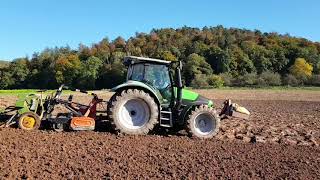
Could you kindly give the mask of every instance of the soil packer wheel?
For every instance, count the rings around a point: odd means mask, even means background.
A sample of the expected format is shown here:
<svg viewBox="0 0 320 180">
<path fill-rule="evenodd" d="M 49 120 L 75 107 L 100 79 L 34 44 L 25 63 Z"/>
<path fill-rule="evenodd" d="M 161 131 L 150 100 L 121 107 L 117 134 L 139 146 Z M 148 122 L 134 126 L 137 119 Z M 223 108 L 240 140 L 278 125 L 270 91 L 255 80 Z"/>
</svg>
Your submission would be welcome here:
<svg viewBox="0 0 320 180">
<path fill-rule="evenodd" d="M 52 127 L 55 132 L 63 132 L 65 128 L 64 125 L 65 124 L 59 123 L 55 123 L 51 125 L 53 126 Z"/>
<path fill-rule="evenodd" d="M 190 136 L 193 136 L 204 139 L 213 137 L 218 133 L 220 124 L 220 119 L 217 113 L 213 108 L 203 105 L 201 106 L 194 109 L 196 110 L 191 111 L 188 118 L 187 123 L 187 131 Z"/>
<path fill-rule="evenodd" d="M 35 113 L 31 112 L 27 112 L 25 113 L 24 113 L 20 116 L 18 120 L 18 124 L 19 128 L 26 130 L 32 130 L 39 129 L 40 125 L 41 121 L 40 123 L 40 117 Z"/>
<path fill-rule="evenodd" d="M 121 133 L 130 134 L 146 134 L 153 129 L 158 122 L 158 118 L 159 114 L 158 106 L 150 95 L 141 90 L 133 89 L 129 89 L 124 91 L 120 94 L 116 94 L 112 99 L 108 108 L 109 120 L 110 118 L 111 122 L 115 129 Z"/>
</svg>

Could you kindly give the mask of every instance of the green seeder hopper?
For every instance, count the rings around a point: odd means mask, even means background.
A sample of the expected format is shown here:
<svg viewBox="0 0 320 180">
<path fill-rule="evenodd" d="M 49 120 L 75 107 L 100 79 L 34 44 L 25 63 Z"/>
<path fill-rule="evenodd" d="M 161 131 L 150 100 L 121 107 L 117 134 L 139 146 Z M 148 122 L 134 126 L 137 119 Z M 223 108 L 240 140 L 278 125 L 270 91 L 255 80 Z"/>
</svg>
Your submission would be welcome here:
<svg viewBox="0 0 320 180">
<path fill-rule="evenodd" d="M 10 118 L 0 125 L 3 127 L 8 127 L 14 124 L 16 124 L 21 128 L 27 130 L 31 130 L 36 129 L 40 127 L 40 122 L 44 115 L 45 109 L 44 104 L 45 106 L 45 103 L 49 97 L 44 98 L 43 93 L 43 91 L 36 91 L 40 94 L 29 94 L 25 96 L 19 96 L 19 98 L 16 102 L 15 106 L 10 106 L 0 111 L 0 115 L 7 117 L 9 117 Z"/>
</svg>

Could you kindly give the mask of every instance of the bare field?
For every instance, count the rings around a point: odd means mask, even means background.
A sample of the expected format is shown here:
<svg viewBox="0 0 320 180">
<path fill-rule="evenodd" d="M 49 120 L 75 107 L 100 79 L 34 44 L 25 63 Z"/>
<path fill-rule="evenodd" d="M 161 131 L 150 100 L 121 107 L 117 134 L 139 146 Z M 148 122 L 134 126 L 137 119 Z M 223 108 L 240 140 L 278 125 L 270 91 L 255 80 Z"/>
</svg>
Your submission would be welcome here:
<svg viewBox="0 0 320 180">
<path fill-rule="evenodd" d="M 48 131 L 38 131 L 28 132 L 12 128 L 0 129 L 0 178 L 28 178 L 51 179 L 55 178 L 86 179 L 106 178 L 116 179 L 128 177 L 137 179 L 154 178 L 184 179 L 189 178 L 230 179 L 316 179 L 320 177 L 320 91 L 306 90 L 194 90 L 201 94 L 214 100 L 219 108 L 225 98 L 229 98 L 246 107 L 252 112 L 251 119 L 247 121 L 234 118 L 223 120 L 219 134 L 211 140 L 199 140 L 186 137 L 183 132 L 166 136 L 155 134 L 147 136 L 120 136 L 107 132 L 69 132 L 59 133 Z M 16 97 L 12 96 L 0 96 L 0 107 L 13 105 Z M 78 94 L 73 99 L 84 104 L 90 101 L 90 97 Z M 98 94 L 107 99 L 113 94 L 109 92 L 99 91 Z"/>
</svg>

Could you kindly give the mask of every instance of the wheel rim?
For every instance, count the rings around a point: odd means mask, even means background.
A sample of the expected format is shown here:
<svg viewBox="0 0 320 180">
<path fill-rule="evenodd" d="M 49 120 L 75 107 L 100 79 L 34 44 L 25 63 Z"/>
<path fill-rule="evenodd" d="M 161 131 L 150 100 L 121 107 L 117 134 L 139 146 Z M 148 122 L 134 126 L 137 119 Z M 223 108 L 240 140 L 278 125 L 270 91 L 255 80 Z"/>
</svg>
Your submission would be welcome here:
<svg viewBox="0 0 320 180">
<path fill-rule="evenodd" d="M 63 124 L 62 124 L 58 123 L 60 124 L 55 124 L 53 125 L 53 129 L 57 132 L 61 132 L 65 129 L 63 129 Z"/>
<path fill-rule="evenodd" d="M 23 118 L 22 121 L 22 126 L 29 129 L 34 127 L 36 123 L 36 122 L 35 118 L 30 116 L 27 116 Z"/>
<path fill-rule="evenodd" d="M 205 136 L 211 134 L 214 130 L 216 125 L 214 120 L 213 119 L 212 115 L 205 113 L 201 114 L 199 114 L 195 119 L 195 124 L 194 124 L 196 132 L 201 135 Z"/>
<path fill-rule="evenodd" d="M 150 109 L 148 105 L 144 100 L 140 99 L 132 99 L 125 101 L 120 107 L 118 115 L 118 118 L 121 124 L 125 127 L 129 129 L 138 129 L 142 127 L 149 121 L 150 117 Z"/>
</svg>

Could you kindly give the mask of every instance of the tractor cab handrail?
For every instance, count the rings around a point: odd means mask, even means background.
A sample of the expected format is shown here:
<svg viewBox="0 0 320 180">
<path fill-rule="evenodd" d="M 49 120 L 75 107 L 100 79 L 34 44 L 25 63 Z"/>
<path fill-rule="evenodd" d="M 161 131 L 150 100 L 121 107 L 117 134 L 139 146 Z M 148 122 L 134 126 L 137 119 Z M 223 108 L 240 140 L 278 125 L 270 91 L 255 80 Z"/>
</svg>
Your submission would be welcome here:
<svg viewBox="0 0 320 180">
<path fill-rule="evenodd" d="M 80 92 L 85 94 L 92 95 L 95 99 L 99 99 L 97 95 L 97 94 L 83 90 L 78 89 L 70 88 L 67 86 L 63 84 L 57 89 L 57 90 L 54 96 L 54 99 L 60 99 L 60 97 L 62 93 L 63 90 L 66 89 L 64 90 L 69 90 L 77 92 Z"/>
</svg>

